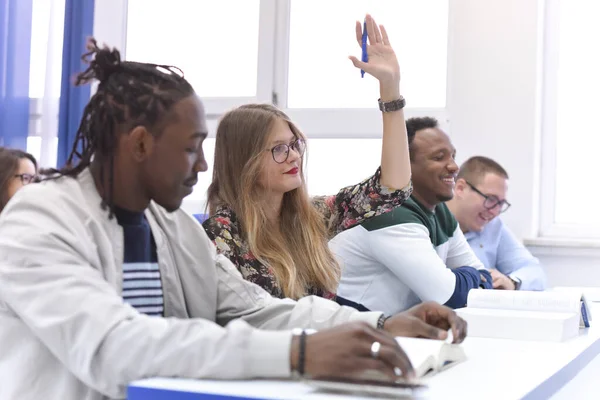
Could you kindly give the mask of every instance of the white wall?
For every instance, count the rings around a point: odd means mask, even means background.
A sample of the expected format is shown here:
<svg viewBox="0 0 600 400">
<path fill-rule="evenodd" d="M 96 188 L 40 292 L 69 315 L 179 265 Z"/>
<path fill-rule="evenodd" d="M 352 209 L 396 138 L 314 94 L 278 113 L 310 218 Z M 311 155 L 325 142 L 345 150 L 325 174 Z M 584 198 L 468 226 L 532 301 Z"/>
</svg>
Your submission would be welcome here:
<svg viewBox="0 0 600 400">
<path fill-rule="evenodd" d="M 584 247 L 578 245 L 573 247 L 569 246 L 554 247 L 550 246 L 531 246 L 529 247 L 533 254 L 540 259 L 546 273 L 549 286 L 569 286 L 600 287 L 600 264 L 598 261 L 600 258 L 600 248 L 597 244 Z"/>
<path fill-rule="evenodd" d="M 459 161 L 463 161 L 470 156 L 478 154 L 487 156 L 497 160 L 506 168 L 511 178 L 508 196 L 513 206 L 503 217 L 519 238 L 537 236 L 537 218 L 534 210 L 538 209 L 538 180 L 539 168 L 538 153 L 539 143 L 537 98 L 541 67 L 541 27 L 540 10 L 543 0 L 452 0 L 450 12 L 449 75 L 448 109 L 450 120 L 450 134 L 458 152 Z"/>
<path fill-rule="evenodd" d="M 543 76 L 543 34 L 544 0 L 451 0 L 448 94 L 449 132 L 458 151 L 459 162 L 470 156 L 480 154 L 496 159 L 506 168 L 510 176 L 509 198 L 513 206 L 502 218 L 521 239 L 536 238 L 538 234 L 540 202 L 539 186 L 541 142 L 543 135 L 541 128 L 541 83 Z M 600 286 L 600 247 L 591 243 L 574 242 L 567 246 L 559 241 L 548 241 L 543 245 L 529 246 L 532 253 L 539 258 L 547 274 L 549 286 Z"/>
</svg>

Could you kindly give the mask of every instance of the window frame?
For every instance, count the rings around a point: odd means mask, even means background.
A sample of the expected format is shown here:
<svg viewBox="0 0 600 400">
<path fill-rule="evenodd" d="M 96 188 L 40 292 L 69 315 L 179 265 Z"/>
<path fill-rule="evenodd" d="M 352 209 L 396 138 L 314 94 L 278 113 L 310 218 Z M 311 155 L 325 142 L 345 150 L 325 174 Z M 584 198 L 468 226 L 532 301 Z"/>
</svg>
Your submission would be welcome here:
<svg viewBox="0 0 600 400">
<path fill-rule="evenodd" d="M 244 97 L 202 97 L 208 119 L 217 118 L 228 110 L 244 104 L 255 102 L 272 102 L 273 88 L 272 79 L 274 64 L 274 47 L 271 42 L 275 36 L 275 25 L 274 21 L 277 0 L 260 0 L 259 21 L 258 59 L 256 96 Z M 127 60 L 127 24 L 128 0 L 104 0 L 95 4 L 94 34 L 100 43 L 105 42 L 120 49 L 123 58 Z M 114 21 L 121 21 L 121 24 L 114 24 Z"/>
<path fill-rule="evenodd" d="M 377 99 L 373 99 L 373 108 L 321 108 L 315 109 L 287 107 L 290 40 L 290 20 L 291 0 L 277 0 L 276 35 L 275 73 L 273 91 L 275 100 L 274 104 L 286 112 L 290 117 L 300 128 L 308 138 L 380 138 L 382 134 L 382 122 L 381 113 L 378 108 Z M 433 117 L 444 123 L 449 123 L 448 103 L 450 86 L 446 78 L 446 106 L 438 108 L 410 108 L 410 99 L 407 99 L 407 106 L 404 111 L 406 118 L 425 115 Z M 450 2 L 448 8 L 447 57 L 446 62 L 446 76 L 449 77 L 448 69 L 450 65 L 452 20 L 451 16 L 452 2 Z"/>
<path fill-rule="evenodd" d="M 542 135 L 541 140 L 540 169 L 539 228 L 538 237 L 552 239 L 600 239 L 600 228 L 591 224 L 575 223 L 560 223 L 556 221 L 556 207 L 557 199 L 556 172 L 558 167 L 557 160 L 557 141 L 559 133 L 557 129 L 558 88 L 559 48 L 560 0 L 546 0 L 544 12 L 543 51 L 543 64 L 541 91 L 541 127 Z"/>
<path fill-rule="evenodd" d="M 307 136 L 317 138 L 374 138 L 381 137 L 381 114 L 378 109 L 377 99 L 373 99 L 373 108 L 340 109 L 307 109 L 287 107 L 288 88 L 290 19 L 291 0 L 260 0 L 257 95 L 253 97 L 203 97 L 208 119 L 217 119 L 226 111 L 240 105 L 252 102 L 269 103 L 274 104 L 283 109 L 303 130 Z M 127 50 L 126 43 L 128 0 L 105 0 L 96 4 L 94 34 L 100 42 L 108 42 L 121 49 L 125 59 Z M 405 110 L 406 116 L 429 115 L 446 122 L 450 119 L 446 108 L 411 108 L 408 100 L 408 106 Z M 450 64 L 451 3 L 450 2 L 448 20 L 448 50 L 447 71 Z M 450 86 L 447 81 L 446 100 L 448 100 Z M 122 24 L 109 24 L 108 21 L 118 21 Z"/>
<path fill-rule="evenodd" d="M 290 41 L 290 20 L 291 0 L 260 0 L 257 91 L 255 97 L 202 97 L 206 110 L 209 129 L 209 137 L 214 137 L 219 118 L 228 110 L 240 105 L 251 102 L 270 103 L 284 110 L 308 138 L 333 139 L 365 139 L 382 138 L 382 120 L 376 98 L 373 98 L 373 108 L 331 109 L 287 108 Z M 95 14 L 94 35 L 100 43 L 106 42 L 122 50 L 122 55 L 126 59 L 127 18 L 128 0 L 105 0 L 96 2 Z M 437 118 L 444 127 L 449 127 L 448 101 L 450 97 L 451 83 L 446 79 L 446 106 L 442 108 L 411 108 L 409 98 L 405 114 L 406 118 L 427 115 Z M 199 187 L 194 193 L 185 199 L 183 207 L 189 211 L 204 210 L 205 194 Z M 446 72 L 447 78 L 452 64 L 451 39 L 453 19 L 452 14 L 452 1 L 448 7 L 448 22 Z"/>
</svg>

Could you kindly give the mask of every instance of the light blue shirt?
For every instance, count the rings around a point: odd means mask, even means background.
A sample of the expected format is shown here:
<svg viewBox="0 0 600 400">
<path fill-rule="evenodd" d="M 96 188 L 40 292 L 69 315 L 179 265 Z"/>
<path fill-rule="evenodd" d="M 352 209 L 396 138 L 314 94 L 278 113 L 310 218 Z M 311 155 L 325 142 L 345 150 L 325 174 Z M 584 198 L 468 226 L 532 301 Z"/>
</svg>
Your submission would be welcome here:
<svg viewBox="0 0 600 400">
<path fill-rule="evenodd" d="M 488 223 L 481 232 L 469 232 L 465 233 L 465 237 L 474 252 L 487 269 L 496 269 L 503 274 L 521 280 L 521 285 L 520 290 L 544 290 L 546 286 L 546 281 L 545 274 L 539 262 L 509 230 L 499 218 L 496 218 Z"/>
</svg>

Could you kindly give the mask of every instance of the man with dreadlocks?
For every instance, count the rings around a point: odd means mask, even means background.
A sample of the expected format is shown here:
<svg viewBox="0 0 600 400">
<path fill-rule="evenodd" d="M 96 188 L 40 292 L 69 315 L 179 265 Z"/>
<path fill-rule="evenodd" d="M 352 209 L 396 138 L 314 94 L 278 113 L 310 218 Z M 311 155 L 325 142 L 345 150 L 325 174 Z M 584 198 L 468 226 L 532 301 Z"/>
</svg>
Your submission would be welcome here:
<svg viewBox="0 0 600 400">
<path fill-rule="evenodd" d="M 128 382 L 149 376 L 238 379 L 257 377 L 290 377 L 293 371 L 317 377 L 345 377 L 375 369 L 393 378 L 398 367 L 408 377 L 414 372 L 406 356 L 394 340 L 393 335 L 445 338 L 450 327 L 457 342 L 465 338 L 465 323 L 447 308 L 431 303 L 385 320 L 380 312 L 362 313 L 320 298 L 308 297 L 298 301 L 274 299 L 256 285 L 245 281 L 233 265 L 217 253 L 201 226 L 190 216 L 179 209 L 183 198 L 191 193 L 199 172 L 207 170 L 201 144 L 208 133 L 203 108 L 192 88 L 176 67 L 121 61 L 118 51 L 99 47 L 91 39 L 86 56 L 91 66 L 77 78 L 77 85 L 98 79 L 101 84 L 85 109 L 68 165 L 45 182 L 20 190 L 0 217 L 0 377 L 0 398 L 84 400 L 124 397 Z M 313 335 L 289 331 L 295 327 L 321 329 Z"/>
</svg>

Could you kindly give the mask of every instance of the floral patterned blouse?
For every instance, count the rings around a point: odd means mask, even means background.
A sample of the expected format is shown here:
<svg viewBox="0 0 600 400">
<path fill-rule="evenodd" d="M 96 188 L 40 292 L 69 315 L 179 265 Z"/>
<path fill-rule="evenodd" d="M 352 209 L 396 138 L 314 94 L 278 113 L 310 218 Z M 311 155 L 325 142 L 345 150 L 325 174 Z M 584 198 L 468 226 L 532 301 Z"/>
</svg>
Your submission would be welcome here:
<svg viewBox="0 0 600 400">
<path fill-rule="evenodd" d="M 412 192 L 412 182 L 404 188 L 394 191 L 380 185 L 380 167 L 373 176 L 356 185 L 347 187 L 339 191 L 337 195 L 312 197 L 312 203 L 323 217 L 326 223 L 329 240 L 339 233 L 355 226 L 372 217 L 386 213 L 403 204 L 410 196 Z M 237 217 L 231 208 L 226 206 L 217 208 L 216 213 L 206 220 L 203 225 L 211 240 L 215 243 L 218 252 L 229 258 L 242 274 L 245 279 L 260 286 L 275 297 L 284 298 L 282 290 L 269 266 L 263 264 L 252 254 L 242 232 Z M 334 299 L 336 294 L 329 293 L 320 288 L 307 288 L 307 294 Z"/>
</svg>

